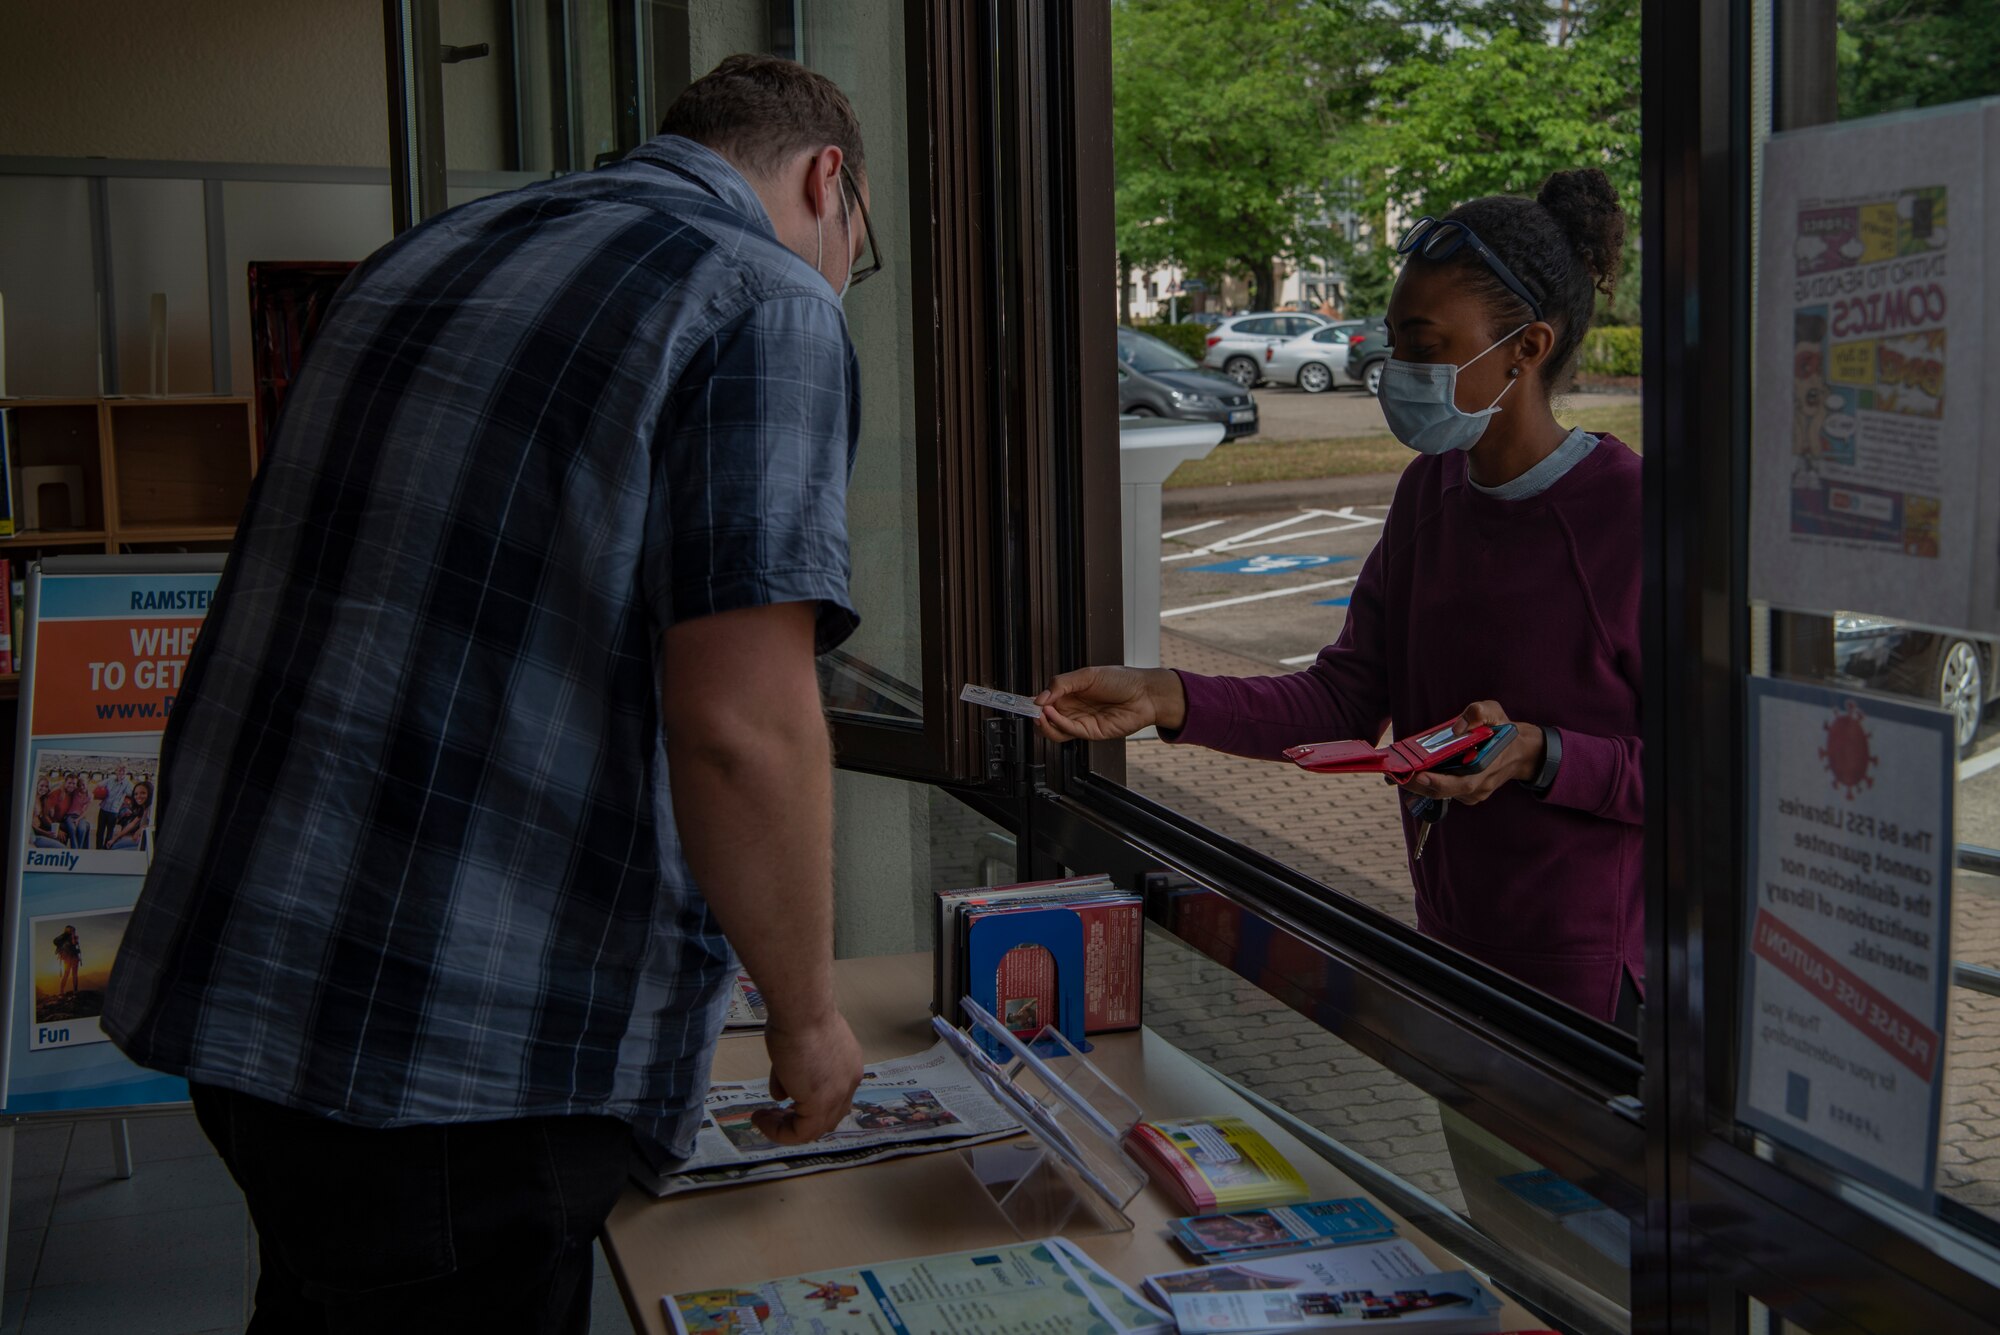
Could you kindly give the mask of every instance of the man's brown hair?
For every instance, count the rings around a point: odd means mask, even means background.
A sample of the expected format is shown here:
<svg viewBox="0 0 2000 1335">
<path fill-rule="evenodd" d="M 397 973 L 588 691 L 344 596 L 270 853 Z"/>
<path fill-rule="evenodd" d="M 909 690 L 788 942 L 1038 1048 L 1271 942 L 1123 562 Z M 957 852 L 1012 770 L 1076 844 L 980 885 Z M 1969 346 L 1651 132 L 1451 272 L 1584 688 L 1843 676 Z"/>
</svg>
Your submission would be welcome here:
<svg viewBox="0 0 2000 1335">
<path fill-rule="evenodd" d="M 795 154 L 831 145 L 841 149 L 847 165 L 858 180 L 866 176 L 860 125 L 848 98 L 833 81 L 794 61 L 766 55 L 738 54 L 729 57 L 684 90 L 667 110 L 660 132 L 683 136 L 709 147 L 750 172 L 767 176 Z"/>
</svg>

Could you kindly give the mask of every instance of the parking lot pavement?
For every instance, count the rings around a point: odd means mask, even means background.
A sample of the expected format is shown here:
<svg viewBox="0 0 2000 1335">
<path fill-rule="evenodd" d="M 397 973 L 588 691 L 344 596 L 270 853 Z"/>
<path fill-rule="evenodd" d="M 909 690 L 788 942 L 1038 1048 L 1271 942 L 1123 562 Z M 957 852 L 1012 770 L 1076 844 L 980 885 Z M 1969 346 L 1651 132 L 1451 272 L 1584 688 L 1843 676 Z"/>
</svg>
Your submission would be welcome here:
<svg viewBox="0 0 2000 1335">
<path fill-rule="evenodd" d="M 1292 387 L 1266 386 L 1253 392 L 1259 411 L 1259 439 L 1272 441 L 1323 440 L 1354 436 L 1381 436 L 1389 431 L 1376 398 L 1357 388 L 1345 388 L 1313 395 Z M 1587 421 L 1595 405 L 1631 404 L 1631 396 L 1576 393 L 1564 397 L 1565 407 L 1576 415 L 1574 420 Z"/>
<path fill-rule="evenodd" d="M 1386 507 L 1356 505 L 1219 516 L 1169 524 L 1163 538 L 1162 660 L 1165 665 L 1208 674 L 1258 675 L 1296 670 L 1339 635 L 1353 581 L 1381 533 Z M 1394 795 L 1375 783 L 1307 774 L 1293 768 L 1152 741 L 1127 744 L 1131 786 L 1202 824 L 1309 874 L 1329 887 L 1414 926 L 1413 896 Z M 1956 986 L 1950 992 L 1951 1032 L 1939 1166 L 1939 1189 L 1968 1206 L 2000 1214 L 2000 999 Z M 2000 722 L 1990 721 L 1962 764 L 1956 811 L 1958 842 L 2000 847 Z M 1954 959 L 2000 969 L 2000 878 L 1960 872 L 1955 885 L 1952 950 Z M 1255 1045 L 1236 1044 L 1232 1060 L 1255 1065 Z M 1427 1137 L 1418 1156 L 1431 1168 Z"/>
<path fill-rule="evenodd" d="M 1303 508 L 1255 516 L 1170 523 L 1163 536 L 1162 628 L 1282 669 L 1306 660 L 1339 635 L 1354 580 L 1380 536 L 1386 505 Z"/>
</svg>

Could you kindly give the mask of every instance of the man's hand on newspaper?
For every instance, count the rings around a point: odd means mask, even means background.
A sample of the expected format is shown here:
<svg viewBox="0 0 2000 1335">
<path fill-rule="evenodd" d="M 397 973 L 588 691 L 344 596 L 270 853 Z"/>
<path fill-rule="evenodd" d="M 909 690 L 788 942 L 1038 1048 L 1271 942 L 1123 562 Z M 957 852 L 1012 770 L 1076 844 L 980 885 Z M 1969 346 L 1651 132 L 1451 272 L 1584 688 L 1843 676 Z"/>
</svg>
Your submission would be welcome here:
<svg viewBox="0 0 2000 1335">
<path fill-rule="evenodd" d="M 812 1017 L 804 1026 L 792 1026 L 772 1014 L 764 1036 L 773 1067 L 768 1088 L 773 1101 L 792 1100 L 788 1106 L 754 1112 L 752 1120 L 757 1130 L 776 1144 L 795 1145 L 813 1141 L 833 1130 L 851 1110 L 853 1096 L 862 1078 L 863 1063 L 860 1048 L 845 1020 L 837 1011 L 829 1010 Z"/>
</svg>

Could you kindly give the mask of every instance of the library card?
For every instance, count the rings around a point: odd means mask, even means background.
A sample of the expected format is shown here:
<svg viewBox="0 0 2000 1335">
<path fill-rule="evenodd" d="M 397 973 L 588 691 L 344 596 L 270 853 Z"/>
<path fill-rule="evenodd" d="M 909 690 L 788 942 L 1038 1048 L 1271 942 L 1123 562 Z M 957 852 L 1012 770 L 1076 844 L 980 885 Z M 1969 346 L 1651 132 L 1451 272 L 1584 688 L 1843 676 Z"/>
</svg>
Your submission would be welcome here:
<svg viewBox="0 0 2000 1335">
<path fill-rule="evenodd" d="M 1038 719 L 1042 717 L 1042 711 L 1031 698 L 990 688 L 967 684 L 961 692 L 961 700 L 985 707 Z"/>
</svg>

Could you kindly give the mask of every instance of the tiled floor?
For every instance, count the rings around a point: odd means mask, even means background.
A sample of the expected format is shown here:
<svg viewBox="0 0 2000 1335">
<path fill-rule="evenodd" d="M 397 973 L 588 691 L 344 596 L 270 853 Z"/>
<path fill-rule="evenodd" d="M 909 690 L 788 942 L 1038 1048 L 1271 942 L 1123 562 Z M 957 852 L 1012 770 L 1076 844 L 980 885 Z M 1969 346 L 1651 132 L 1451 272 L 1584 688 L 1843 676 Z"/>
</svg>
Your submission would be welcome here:
<svg viewBox="0 0 2000 1335">
<path fill-rule="evenodd" d="M 0 1307 L 0 1335 L 107 1332 L 123 1335 L 196 1335 L 243 1330 L 256 1277 L 256 1242 L 242 1196 L 189 1113 L 130 1119 L 134 1176 L 124 1181 L 113 1176 L 112 1126 L 105 1121 L 35 1123 L 15 1132 L 14 1187 L 7 1247 L 4 1307 Z M 600 1252 L 593 1292 L 593 1335 L 629 1332 L 629 1319 Z"/>
</svg>

